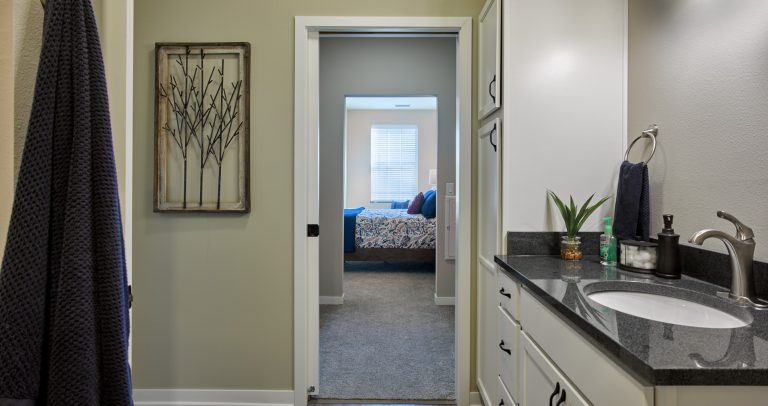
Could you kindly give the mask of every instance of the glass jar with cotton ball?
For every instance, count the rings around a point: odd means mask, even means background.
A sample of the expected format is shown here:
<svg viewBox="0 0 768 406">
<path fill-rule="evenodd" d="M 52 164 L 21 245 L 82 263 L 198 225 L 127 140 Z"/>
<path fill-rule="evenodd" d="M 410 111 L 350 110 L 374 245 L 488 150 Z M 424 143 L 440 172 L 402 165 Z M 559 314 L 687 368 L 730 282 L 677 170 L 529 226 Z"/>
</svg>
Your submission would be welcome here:
<svg viewBox="0 0 768 406">
<path fill-rule="evenodd" d="M 618 242 L 620 246 L 619 263 L 619 268 L 630 271 L 649 274 L 656 270 L 658 254 L 658 244 L 643 241 L 627 240 L 622 240 Z"/>
</svg>

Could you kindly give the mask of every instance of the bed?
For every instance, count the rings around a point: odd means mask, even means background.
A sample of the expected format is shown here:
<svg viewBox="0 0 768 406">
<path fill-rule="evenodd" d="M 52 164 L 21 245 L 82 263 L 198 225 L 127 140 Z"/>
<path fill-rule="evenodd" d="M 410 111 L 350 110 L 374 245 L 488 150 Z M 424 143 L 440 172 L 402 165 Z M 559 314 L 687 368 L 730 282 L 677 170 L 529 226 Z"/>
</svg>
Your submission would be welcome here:
<svg viewBox="0 0 768 406">
<path fill-rule="evenodd" d="M 406 209 L 345 209 L 345 261 L 406 261 L 435 262 L 436 218 L 426 218 L 420 214 L 408 214 Z"/>
</svg>

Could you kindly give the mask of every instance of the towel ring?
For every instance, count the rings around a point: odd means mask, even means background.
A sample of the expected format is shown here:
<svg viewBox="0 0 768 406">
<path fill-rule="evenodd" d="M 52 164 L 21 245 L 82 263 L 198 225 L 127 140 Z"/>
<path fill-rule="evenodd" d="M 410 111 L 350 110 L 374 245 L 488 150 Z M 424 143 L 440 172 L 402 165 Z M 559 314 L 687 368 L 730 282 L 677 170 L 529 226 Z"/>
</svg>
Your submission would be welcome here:
<svg viewBox="0 0 768 406">
<path fill-rule="evenodd" d="M 630 151 L 637 141 L 643 138 L 650 138 L 652 143 L 652 148 L 651 153 L 647 160 L 640 162 L 647 164 L 651 160 L 655 153 L 657 144 L 656 139 L 658 132 L 658 126 L 655 124 L 651 124 L 647 129 L 642 132 L 640 136 L 633 140 L 630 144 L 625 153 L 624 160 L 627 161 L 628 157 Z"/>
</svg>

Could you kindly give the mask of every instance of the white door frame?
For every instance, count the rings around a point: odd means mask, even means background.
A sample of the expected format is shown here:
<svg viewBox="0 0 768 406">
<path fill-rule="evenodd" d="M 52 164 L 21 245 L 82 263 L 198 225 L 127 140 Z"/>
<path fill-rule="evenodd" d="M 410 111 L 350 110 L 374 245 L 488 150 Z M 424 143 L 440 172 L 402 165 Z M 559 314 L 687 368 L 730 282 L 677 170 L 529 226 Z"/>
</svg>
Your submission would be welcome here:
<svg viewBox="0 0 768 406">
<path fill-rule="evenodd" d="M 373 32 L 456 33 L 458 38 L 457 49 L 456 179 L 457 249 L 455 264 L 456 297 L 455 312 L 456 331 L 455 342 L 455 385 L 457 406 L 469 406 L 470 379 L 471 235 L 471 195 L 472 45 L 472 17 L 313 17 L 295 17 L 294 161 L 294 404 L 300 406 L 307 405 L 307 387 L 317 385 L 318 375 L 319 336 L 318 245 L 317 238 L 307 237 L 307 224 L 317 224 L 319 216 L 318 190 L 319 82 L 319 32 Z"/>
</svg>

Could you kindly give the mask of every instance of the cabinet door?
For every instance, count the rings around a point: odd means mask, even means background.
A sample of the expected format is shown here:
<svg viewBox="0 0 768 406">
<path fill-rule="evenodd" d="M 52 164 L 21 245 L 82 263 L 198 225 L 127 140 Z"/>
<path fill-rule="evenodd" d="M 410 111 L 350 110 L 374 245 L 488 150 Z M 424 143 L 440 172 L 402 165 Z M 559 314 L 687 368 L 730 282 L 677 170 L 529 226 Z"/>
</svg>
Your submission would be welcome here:
<svg viewBox="0 0 768 406">
<path fill-rule="evenodd" d="M 477 198 L 478 234 L 477 245 L 479 258 L 486 261 L 490 266 L 494 266 L 494 256 L 501 253 L 502 249 L 501 222 L 501 161 L 502 135 L 501 120 L 496 118 L 478 130 L 478 189 Z"/>
<path fill-rule="evenodd" d="M 500 90 L 501 72 L 501 6 L 502 0 L 487 0 L 479 16 L 479 69 L 478 104 L 479 108 L 478 115 L 481 120 L 493 112 L 501 106 Z"/>
<path fill-rule="evenodd" d="M 477 249 L 478 255 L 478 287 L 477 304 L 478 336 L 477 373 L 478 385 L 485 403 L 497 401 L 497 384 L 499 372 L 499 355 L 497 325 L 497 314 L 500 301 L 497 284 L 497 271 L 493 257 L 500 252 L 500 219 L 499 188 L 500 182 L 498 145 L 495 150 L 489 140 L 491 136 L 496 144 L 499 137 L 491 132 L 500 133 L 500 120 L 496 119 L 491 123 L 480 129 L 480 142 L 478 162 L 479 169 L 477 225 L 478 229 Z"/>
<path fill-rule="evenodd" d="M 485 404 L 498 402 L 497 382 L 499 373 L 499 353 L 496 320 L 499 302 L 496 290 L 496 268 L 492 265 L 483 260 L 478 260 L 478 286 L 479 290 L 477 312 L 478 333 L 477 358 L 477 373 L 478 387 Z"/>
<path fill-rule="evenodd" d="M 524 331 L 521 335 L 522 353 L 521 365 L 522 373 L 522 380 L 520 401 L 522 406 L 540 406 L 544 405 L 557 406 L 585 406 L 590 404 L 575 388 L 572 383 L 568 380 L 533 342 Z"/>
</svg>

